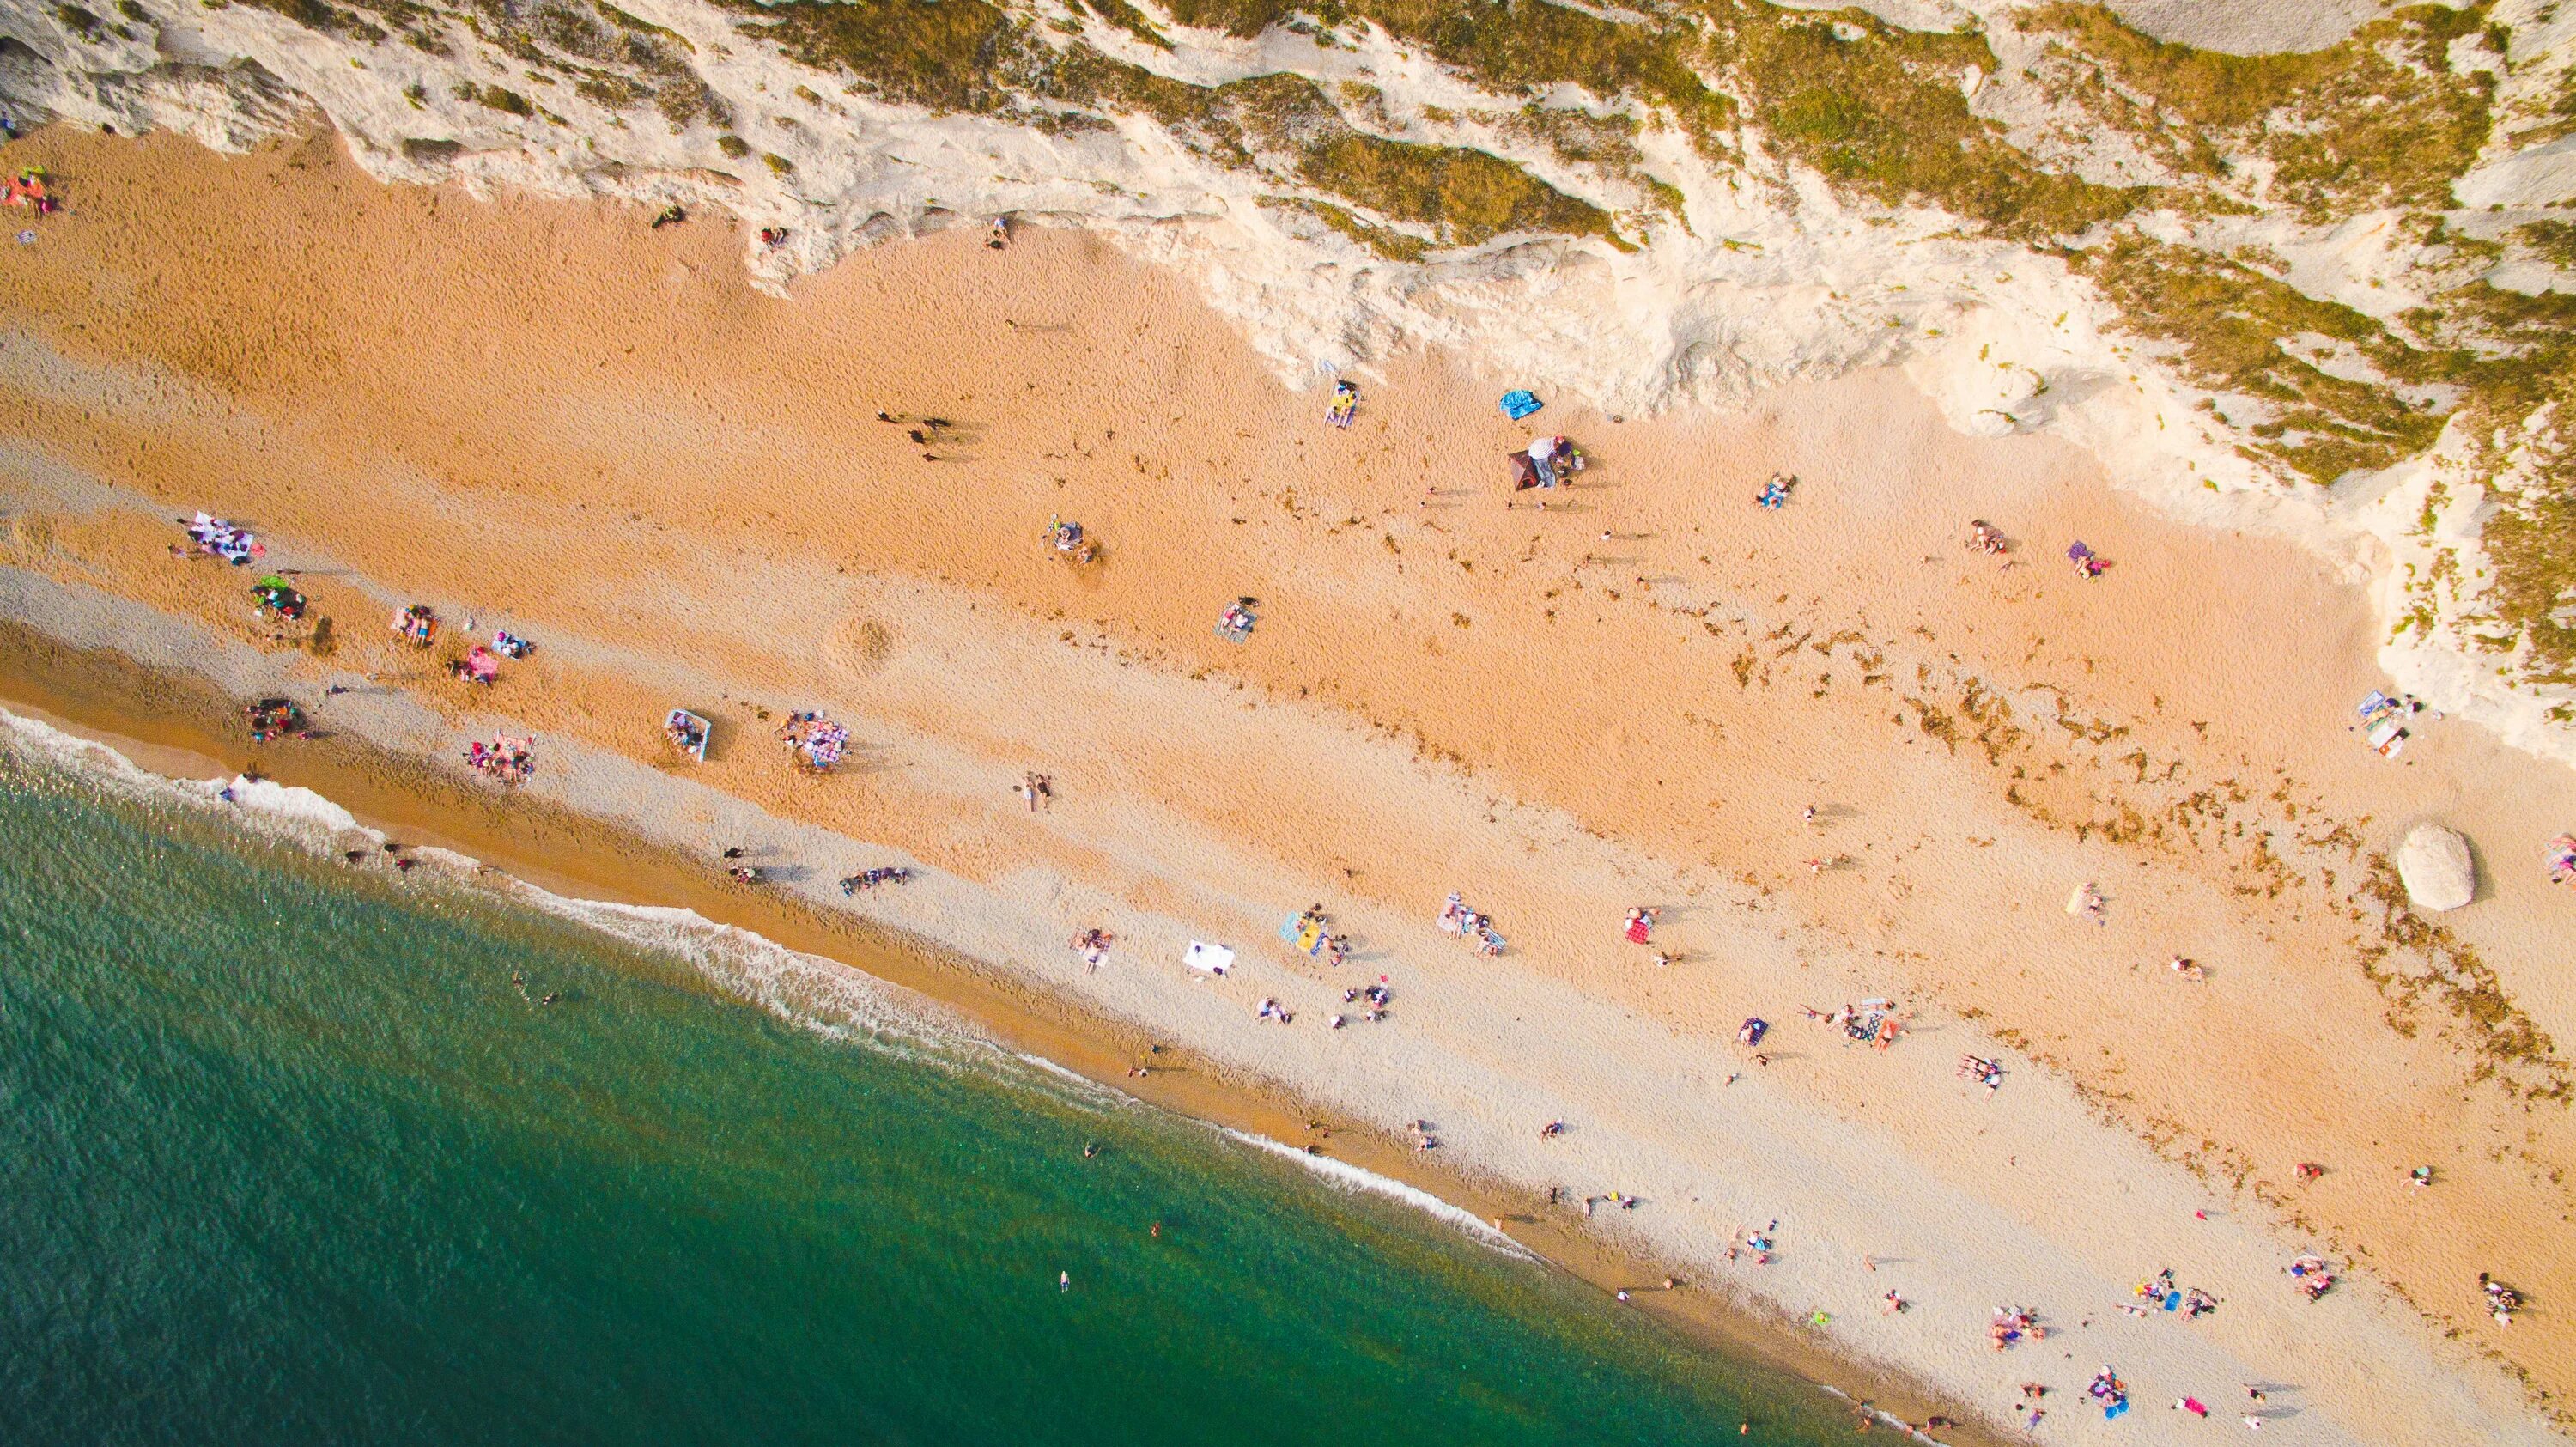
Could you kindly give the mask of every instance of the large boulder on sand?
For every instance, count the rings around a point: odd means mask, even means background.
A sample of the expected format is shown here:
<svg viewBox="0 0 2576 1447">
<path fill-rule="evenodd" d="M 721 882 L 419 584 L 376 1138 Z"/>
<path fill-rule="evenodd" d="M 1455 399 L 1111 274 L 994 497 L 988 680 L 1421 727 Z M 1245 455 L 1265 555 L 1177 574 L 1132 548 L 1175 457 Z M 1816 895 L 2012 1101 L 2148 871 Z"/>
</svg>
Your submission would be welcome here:
<svg viewBox="0 0 2576 1447">
<path fill-rule="evenodd" d="M 2411 904 L 2429 911 L 2447 911 L 2468 904 L 2474 896 L 2475 872 L 2468 841 L 2459 832 L 2428 823 L 2416 826 L 2403 839 L 2395 854 L 2396 867 Z"/>
</svg>

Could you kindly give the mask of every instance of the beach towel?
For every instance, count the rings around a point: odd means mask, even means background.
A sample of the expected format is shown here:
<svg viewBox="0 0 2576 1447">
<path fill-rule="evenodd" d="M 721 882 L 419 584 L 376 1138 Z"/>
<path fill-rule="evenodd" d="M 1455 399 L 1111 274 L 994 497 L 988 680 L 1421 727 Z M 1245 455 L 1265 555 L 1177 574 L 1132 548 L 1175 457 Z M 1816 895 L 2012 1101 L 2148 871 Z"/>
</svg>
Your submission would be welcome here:
<svg viewBox="0 0 2576 1447">
<path fill-rule="evenodd" d="M 1650 943 L 1651 922 L 1641 916 L 1630 921 L 1627 926 L 1625 936 L 1628 941 L 1637 944 Z"/>
<path fill-rule="evenodd" d="M 1540 410 L 1544 404 L 1531 392 L 1525 389 L 1516 389 L 1503 394 L 1499 403 L 1501 410 L 1513 420 L 1520 420 Z"/>
<path fill-rule="evenodd" d="M 1235 951 L 1224 946 L 1192 941 L 1184 952 L 1183 961 L 1188 967 L 1214 975 L 1222 976 L 1227 973 L 1235 959 Z"/>
<path fill-rule="evenodd" d="M 1294 945 L 1301 951 L 1312 954 L 1319 944 L 1323 929 L 1322 923 L 1309 918 L 1302 926 L 1294 939 Z"/>
</svg>

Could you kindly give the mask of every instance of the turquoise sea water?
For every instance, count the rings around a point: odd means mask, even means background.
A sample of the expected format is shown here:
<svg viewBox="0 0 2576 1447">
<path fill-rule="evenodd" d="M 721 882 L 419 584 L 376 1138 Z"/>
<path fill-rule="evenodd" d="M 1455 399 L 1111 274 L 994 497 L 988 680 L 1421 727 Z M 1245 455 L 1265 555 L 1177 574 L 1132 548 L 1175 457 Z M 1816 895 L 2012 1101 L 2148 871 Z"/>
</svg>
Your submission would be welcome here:
<svg viewBox="0 0 2576 1447">
<path fill-rule="evenodd" d="M 461 888 L 362 874 L 203 819 L 18 766 L 0 770 L 0 1437 L 12 1443 L 1411 1443 L 1732 1443 L 1846 1440 L 1842 1415 L 1812 1387 L 1686 1349 L 1626 1309 L 1393 1203 L 1347 1193 L 1215 1133 L 963 1044 L 827 1036 L 713 990 L 693 966 Z M 561 1002 L 533 1006 L 510 984 L 513 970 Z"/>
</svg>

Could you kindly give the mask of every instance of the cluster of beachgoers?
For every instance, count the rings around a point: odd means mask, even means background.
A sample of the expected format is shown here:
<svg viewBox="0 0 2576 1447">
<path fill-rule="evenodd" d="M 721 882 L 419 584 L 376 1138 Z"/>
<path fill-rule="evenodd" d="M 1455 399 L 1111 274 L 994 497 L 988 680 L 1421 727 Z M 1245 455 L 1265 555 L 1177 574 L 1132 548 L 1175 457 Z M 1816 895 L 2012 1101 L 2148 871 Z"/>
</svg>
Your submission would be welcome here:
<svg viewBox="0 0 2576 1447">
<path fill-rule="evenodd" d="M 1477 1235 L 1577 1262 L 1623 1301 L 1675 1319 L 1738 1305 L 1802 1344 L 1919 1376 L 1906 1424 L 1939 1435 L 1968 1415 L 2049 1441 L 2118 1441 L 2142 1400 L 2191 1416 L 2251 1385 L 2242 1414 L 2287 1441 L 2539 1440 L 2527 1399 L 2475 1350 L 2549 1377 L 2547 1196 L 2550 996 L 2494 927 L 2576 872 L 2561 796 L 2339 646 L 2374 634 L 2287 550 L 2140 518 L 2064 450 L 1961 439 L 1887 376 L 1716 422 L 1608 414 L 1429 359 L 1297 394 L 1152 272 L 1024 230 L 996 254 L 980 232 L 863 257 L 790 303 L 738 299 L 709 228 L 540 208 L 552 230 L 522 253 L 506 207 L 423 211 L 398 187 L 333 234 L 351 257 L 405 249 L 424 300 L 466 255 L 573 256 L 598 269 L 540 281 L 598 315 L 478 294 L 474 335 L 450 342 L 366 266 L 297 281 L 317 354 L 347 361 L 258 391 L 205 370 L 172 462 L 149 413 L 81 367 L 199 378 L 188 323 L 119 330 L 44 267 L 115 268 L 130 246 L 81 252 L 88 214 L 34 252 L 28 326 L 54 353 L 0 347 L 27 434 L 98 481 L 8 459 L 10 615 L 222 684 L 225 734 L 282 775 L 320 777 L 363 747 L 436 757 L 439 796 L 551 841 L 577 816 L 673 852 L 673 894 L 728 922 L 878 924 L 1102 1021 L 1140 1095 L 1222 1084 L 1287 1093 L 1345 1128 L 1290 1144 L 1406 1172 L 1477 1204 Z M 119 180 L 112 152 L 76 173 L 115 205 L 221 206 L 270 191 L 325 206 L 330 167 L 146 187 Z M 482 394 L 481 329 L 554 318 L 496 400 Z M 2382 838 L 2482 768 L 2512 782 L 2402 850 Z M 510 438 L 457 434 L 452 419 L 541 395 Z M 2291 1018 L 2343 1031 L 2330 1057 L 2270 1031 Z M 2284 638 L 2306 664 L 2253 672 L 2238 661 Z M 414 246 L 426 225 L 490 228 L 471 245 Z M 618 299 L 648 266 L 682 298 Z M 483 516 L 500 488 L 510 526 L 417 526 Z M 2367 957 L 2337 952 L 2358 908 Z M 2519 1058 L 2467 1034 L 2491 1018 Z M 904 348 L 936 324 L 957 347 Z"/>
<path fill-rule="evenodd" d="M 1883 997 L 1824 1010 L 1795 1003 L 1796 1013 L 1832 1032 L 1842 1045 L 1888 1051 L 1904 1037 L 1912 1016 Z M 850 746 L 850 730 L 818 709 L 791 711 L 775 731 L 797 772 L 818 778 L 832 773 Z M 1277 933 L 1289 954 L 1337 970 L 1348 963 L 1356 942 L 1319 901 L 1285 918 Z M 1588 460 L 1565 437 L 1552 435 L 1512 453 L 1511 491 L 1571 489 Z M 269 548 L 246 529 L 201 511 L 185 524 L 190 543 L 171 554 L 243 565 L 266 556 Z M 500 685 L 503 662 L 527 659 L 535 643 L 503 628 L 446 661 L 446 671 L 459 681 L 487 689 Z M 2220 1298 L 2197 1286 L 2179 1290 L 2167 1269 L 2139 1285 L 2120 1312 L 2142 1318 L 2161 1311 L 2190 1322 L 2219 1311 Z M 501 733 L 465 746 L 468 767 L 505 785 L 525 785 L 536 771 L 535 737 Z M 1509 947 L 1491 917 L 1453 890 L 1432 919 L 1438 934 L 1472 944 L 1479 957 L 1499 958 Z M 1327 1012 L 1327 1030 L 1389 1020 L 1394 997 L 1390 976 L 1380 972 L 1372 981 L 1339 987 L 1339 1010 Z M 253 743 L 314 736 L 307 707 L 273 694 L 248 708 Z M 327 629 L 284 569 L 262 577 L 252 590 L 264 617 Z M 1994 1307 L 1982 1330 L 1997 1352 L 2050 1336 L 2037 1307 Z M 1655 941 L 1661 906 L 1630 907 L 1615 931 L 1624 943 L 1645 948 L 1654 967 L 1669 970 L 1685 957 Z M 1730 1230 L 1718 1257 L 1762 1268 L 1780 1259 L 1781 1224 L 1777 1219 L 1756 1230 Z M 669 745 L 693 761 L 707 762 L 716 727 L 703 714 L 675 707 L 662 720 Z M 388 630 L 411 650 L 434 651 L 445 633 L 437 608 L 421 602 L 397 610 Z M 1082 525 L 1057 517 L 1041 534 L 1052 551 L 1077 567 L 1098 561 L 1098 542 Z M 2335 1287 L 2338 1275 L 2322 1255 L 2305 1252 L 2284 1266 L 2304 1300 L 2317 1302 Z M 1645 1200 L 1622 1187 L 1583 1193 L 1558 1184 L 1545 1192 L 1550 1205 L 1578 1203 L 1585 1219 L 1604 1201 L 1633 1213 Z M 2377 753 L 2395 753 L 2377 732 L 2420 710 L 2422 705 L 2376 693 L 2361 709 Z M 1193 940 L 1179 961 L 1189 974 L 1223 978 L 1236 964 L 1233 947 Z M 912 867 L 887 864 L 839 878 L 838 892 L 847 899 L 914 879 Z M 2106 1421 L 2129 1411 L 2131 1389 L 2107 1366 L 2084 1390 Z M 781 878 L 782 863 L 753 863 L 738 845 L 721 851 L 720 866 L 737 885 L 767 885 Z M 1095 923 L 1078 930 L 1069 945 L 1090 973 L 1108 963 L 1117 935 Z M 1968 525 L 1967 548 L 2013 565 L 2011 543 L 1997 525 L 1977 518 Z M 1248 643 L 1255 625 L 1253 597 L 1224 605 L 1215 631 L 1230 643 Z M 1962 1053 L 1956 1075 L 1993 1093 L 2005 1082 L 2005 1065 L 1986 1055 Z M 1769 1066 L 1767 1019 L 1747 1017 L 1734 1037 L 1747 1064 Z M 1053 775 L 1027 769 L 1011 787 L 1033 813 L 1053 806 Z M 2088 880 L 2068 897 L 2066 913 L 2107 924 L 2107 898 Z M 2037 1429 L 2047 1416 L 2045 1384 L 2027 1383 L 2015 1412 L 2024 1430 Z M 2478 1280 L 2495 1321 L 2508 1322 L 2521 1297 L 2483 1272 Z M 1255 1025 L 1292 1026 L 1298 1012 L 1275 994 L 1262 994 L 1251 1009 Z M 2552 844 L 2548 866 L 2554 879 L 2576 877 L 2576 836 L 2563 836 Z M 1358 389 L 1345 384 L 1335 391 L 1326 421 L 1339 430 L 1350 426 L 1358 407 Z M 1781 510 L 1793 497 L 1797 479 L 1777 473 L 1754 500 L 1764 510 Z M 2080 540 L 2066 550 L 2081 578 L 2103 577 L 2107 562 Z M 1408 1125 L 1413 1150 L 1430 1153 L 1442 1144 L 1427 1120 Z M 1501 410 L 1517 419 L 1542 406 L 1526 389 L 1505 396 Z M 1904 1313 L 1915 1303 L 1891 1286 L 1878 1298 L 1882 1314 Z M 2257 1386 L 2243 1424 L 2258 1430 L 2268 1421 Z M 2200 965 L 2176 955 L 2171 968 L 2196 982 L 2207 978 Z M 1563 1138 L 1573 1126 L 1559 1117 L 1539 1127 L 1542 1140 Z M 2185 1393 L 2173 1405 L 2198 1417 L 2209 1413 L 2200 1397 Z M 1929 1435 L 1955 1423 L 1938 1414 L 1914 1429 Z M 1803 861 L 1811 874 L 1842 864 L 1838 857 Z M 2417 1168 L 2414 1185 L 2430 1185 L 2430 1166 Z M 1809 1324 L 1827 1326 L 1832 1315 L 1818 1310 Z M 1803 808 L 1801 822 L 1814 827 L 1818 811 Z M 2301 1164 L 2301 1180 L 2322 1169 Z"/>
</svg>

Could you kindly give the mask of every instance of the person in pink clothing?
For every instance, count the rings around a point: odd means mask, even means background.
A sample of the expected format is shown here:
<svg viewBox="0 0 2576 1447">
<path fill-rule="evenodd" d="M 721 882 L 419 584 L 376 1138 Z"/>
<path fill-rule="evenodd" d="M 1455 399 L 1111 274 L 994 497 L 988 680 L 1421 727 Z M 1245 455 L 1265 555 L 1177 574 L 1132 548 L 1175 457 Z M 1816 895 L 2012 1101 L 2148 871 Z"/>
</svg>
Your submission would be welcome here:
<svg viewBox="0 0 2576 1447">
<path fill-rule="evenodd" d="M 1656 908 L 1633 908 L 1628 914 L 1624 933 L 1627 940 L 1632 943 L 1642 945 L 1650 943 L 1653 925 L 1659 913 Z"/>
</svg>

